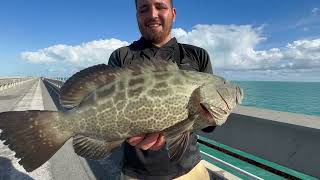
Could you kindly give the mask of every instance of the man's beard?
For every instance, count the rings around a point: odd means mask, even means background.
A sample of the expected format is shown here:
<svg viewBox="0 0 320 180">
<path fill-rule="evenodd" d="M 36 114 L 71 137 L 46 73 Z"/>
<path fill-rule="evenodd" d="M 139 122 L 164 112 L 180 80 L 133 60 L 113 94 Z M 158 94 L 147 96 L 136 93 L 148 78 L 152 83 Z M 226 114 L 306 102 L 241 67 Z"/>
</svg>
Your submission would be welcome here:
<svg viewBox="0 0 320 180">
<path fill-rule="evenodd" d="M 160 43 L 164 41 L 171 32 L 172 27 L 172 23 L 168 24 L 170 25 L 162 24 L 162 30 L 160 31 L 154 32 L 146 26 L 141 24 L 138 22 L 139 29 L 143 37 L 147 40 L 151 41 L 153 43 Z"/>
</svg>

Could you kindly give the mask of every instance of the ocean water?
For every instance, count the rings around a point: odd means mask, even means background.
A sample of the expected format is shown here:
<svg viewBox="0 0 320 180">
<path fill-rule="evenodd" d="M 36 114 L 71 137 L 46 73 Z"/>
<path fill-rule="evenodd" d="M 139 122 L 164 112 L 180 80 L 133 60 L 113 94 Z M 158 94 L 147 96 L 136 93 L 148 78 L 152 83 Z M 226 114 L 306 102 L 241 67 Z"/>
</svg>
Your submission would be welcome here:
<svg viewBox="0 0 320 180">
<path fill-rule="evenodd" d="M 320 116 L 320 82 L 284 82 L 262 81 L 235 81 L 244 91 L 245 96 L 242 105 L 246 106 L 250 106 L 267 109 L 304 114 L 311 115 Z"/>
</svg>

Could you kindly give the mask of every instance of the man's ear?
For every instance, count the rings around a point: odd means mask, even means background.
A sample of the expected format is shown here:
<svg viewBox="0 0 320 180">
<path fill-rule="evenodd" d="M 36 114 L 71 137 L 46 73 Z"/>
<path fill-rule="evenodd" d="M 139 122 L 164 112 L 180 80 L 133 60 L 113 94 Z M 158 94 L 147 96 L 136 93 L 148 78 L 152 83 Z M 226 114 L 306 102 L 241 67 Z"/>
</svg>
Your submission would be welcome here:
<svg viewBox="0 0 320 180">
<path fill-rule="evenodd" d="M 173 8 L 173 12 L 172 10 L 173 16 L 173 22 L 175 22 L 176 18 L 176 8 Z"/>
</svg>

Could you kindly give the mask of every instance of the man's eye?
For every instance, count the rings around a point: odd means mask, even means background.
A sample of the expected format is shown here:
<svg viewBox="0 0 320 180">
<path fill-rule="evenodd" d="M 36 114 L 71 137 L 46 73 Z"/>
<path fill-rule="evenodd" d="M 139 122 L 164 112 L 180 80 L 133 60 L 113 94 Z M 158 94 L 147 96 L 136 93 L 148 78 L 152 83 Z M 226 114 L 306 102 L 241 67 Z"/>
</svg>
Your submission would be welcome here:
<svg viewBox="0 0 320 180">
<path fill-rule="evenodd" d="M 165 6 L 158 6 L 157 9 L 162 10 L 167 9 L 167 7 Z"/>
<path fill-rule="evenodd" d="M 148 7 L 144 6 L 142 8 L 141 6 L 138 10 L 139 13 L 144 13 L 148 11 Z"/>
<path fill-rule="evenodd" d="M 141 14 L 147 12 L 149 10 L 146 8 L 142 8 L 144 9 L 140 9 L 139 12 Z"/>
</svg>

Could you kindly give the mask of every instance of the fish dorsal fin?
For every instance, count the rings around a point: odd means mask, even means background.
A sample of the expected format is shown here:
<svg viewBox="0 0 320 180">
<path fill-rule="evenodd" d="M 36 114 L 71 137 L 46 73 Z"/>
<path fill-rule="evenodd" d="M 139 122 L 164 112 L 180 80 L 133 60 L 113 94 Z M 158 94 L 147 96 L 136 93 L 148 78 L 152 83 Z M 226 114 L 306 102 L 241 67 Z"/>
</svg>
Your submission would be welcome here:
<svg viewBox="0 0 320 180">
<path fill-rule="evenodd" d="M 110 154 L 111 154 L 111 152 L 122 144 L 123 140 L 110 142 L 103 141 L 95 139 L 81 135 L 78 135 L 73 138 L 73 146 L 76 154 L 83 157 L 96 160 L 104 158 Z"/>
<path fill-rule="evenodd" d="M 82 70 L 75 74 L 67 80 L 61 88 L 60 91 L 60 102 L 62 106 L 68 108 L 72 108 L 80 104 L 80 103 L 83 99 L 85 97 L 91 92 L 97 88 L 114 80 L 116 76 L 114 72 L 119 68 L 114 68 L 110 66 L 103 64 L 99 64 Z"/>
<path fill-rule="evenodd" d="M 93 91 L 104 85 L 108 84 L 112 82 L 117 78 L 123 75 L 129 75 L 131 76 L 148 73 L 166 71 L 171 71 L 178 70 L 178 66 L 174 62 L 170 61 L 158 60 L 152 60 L 148 61 L 133 61 L 134 64 L 130 64 L 123 68 L 116 68 L 103 64 L 98 65 L 87 68 L 75 74 L 66 81 L 60 90 L 60 102 L 63 107 L 70 108 L 77 106 Z"/>
<path fill-rule="evenodd" d="M 174 71 L 179 70 L 179 69 L 176 63 L 170 60 L 168 61 L 156 59 L 151 59 L 148 61 L 140 61 L 142 62 L 136 61 L 132 61 L 136 64 L 131 64 L 127 66 L 126 65 L 126 69 L 132 70 L 135 73 L 153 72 L 170 71 Z"/>
</svg>

